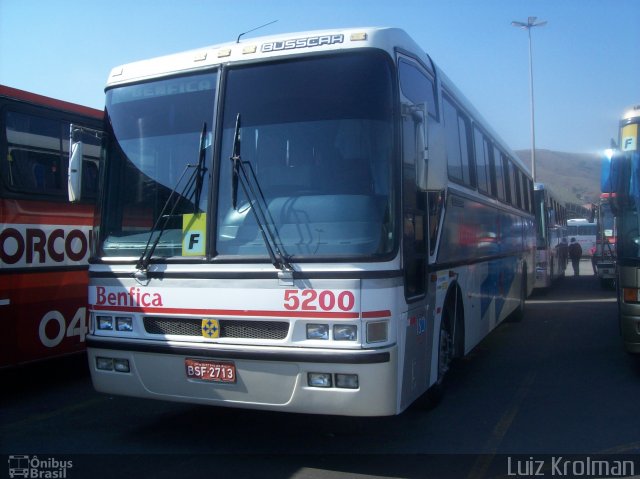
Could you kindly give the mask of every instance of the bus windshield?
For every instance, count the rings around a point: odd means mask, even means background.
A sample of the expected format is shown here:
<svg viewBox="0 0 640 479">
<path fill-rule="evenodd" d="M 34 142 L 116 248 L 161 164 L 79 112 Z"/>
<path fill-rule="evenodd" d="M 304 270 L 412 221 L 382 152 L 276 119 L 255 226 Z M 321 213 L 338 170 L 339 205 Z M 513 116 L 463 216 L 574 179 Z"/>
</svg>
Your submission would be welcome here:
<svg viewBox="0 0 640 479">
<path fill-rule="evenodd" d="M 391 62 L 381 53 L 367 52 L 223 69 L 225 90 L 221 94 L 221 128 L 207 127 L 207 133 L 219 135 L 215 158 L 207 147 L 202 192 L 198 196 L 175 185 L 187 166 L 198 162 L 202 125 L 213 125 L 217 73 L 161 80 L 110 90 L 107 95 L 107 111 L 112 134 L 109 150 L 101 253 L 106 256 L 140 256 L 150 236 L 161 235 L 154 256 L 190 256 L 189 245 L 184 239 L 187 226 L 197 215 L 199 227 L 211 229 L 206 254 L 223 259 L 241 256 L 268 259 L 268 251 L 251 210 L 257 200 L 263 202 L 267 217 L 286 257 L 299 259 L 322 257 L 343 258 L 384 256 L 393 251 L 395 225 L 393 180 L 394 172 L 393 90 Z M 242 117 L 241 160 L 255 173 L 260 198 L 246 198 L 242 190 L 238 191 L 236 207 L 232 204 L 232 156 L 235 122 L 239 113 Z M 152 228 L 162 213 L 162 228 Z M 214 214 L 209 214 L 211 204 L 218 205 Z M 177 192 L 165 207 L 173 189 Z"/>
<path fill-rule="evenodd" d="M 190 194 L 179 184 L 181 177 L 183 185 L 191 173 L 184 174 L 189 165 L 197 165 L 199 158 L 203 125 L 209 125 L 206 135 L 210 136 L 217 79 L 216 73 L 160 80 L 150 83 L 122 87 L 108 91 L 106 99 L 107 123 L 110 130 L 107 154 L 107 184 L 105 194 L 102 254 L 106 256 L 141 256 L 151 234 L 158 235 L 162 231 L 162 237 L 155 249 L 155 256 L 172 256 L 181 255 L 183 220 L 185 214 L 206 213 L 209 182 L 204 180 L 198 206 L 194 204 L 196 195 Z M 205 160 L 207 171 L 211 171 L 211 147 Z M 163 225 L 157 228 L 158 218 Z"/>
</svg>

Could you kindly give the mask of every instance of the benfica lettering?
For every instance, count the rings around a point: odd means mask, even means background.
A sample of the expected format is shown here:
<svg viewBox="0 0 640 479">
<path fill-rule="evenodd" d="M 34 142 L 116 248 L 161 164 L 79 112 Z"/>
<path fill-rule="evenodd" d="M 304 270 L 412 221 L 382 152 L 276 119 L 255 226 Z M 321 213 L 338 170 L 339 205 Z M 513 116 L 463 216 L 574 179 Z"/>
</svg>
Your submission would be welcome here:
<svg viewBox="0 0 640 479">
<path fill-rule="evenodd" d="M 332 35 L 326 35 L 278 41 L 270 42 L 262 44 L 261 50 L 263 53 L 303 48 L 308 48 L 317 47 L 325 45 L 331 45 L 344 42 L 344 35 L 340 34 L 336 34 Z"/>
<path fill-rule="evenodd" d="M 139 307 L 163 307 L 163 301 L 160 293 L 151 293 L 142 291 L 137 287 L 132 287 L 127 291 L 111 292 L 107 292 L 105 287 L 98 286 L 96 289 L 96 306 Z"/>
</svg>

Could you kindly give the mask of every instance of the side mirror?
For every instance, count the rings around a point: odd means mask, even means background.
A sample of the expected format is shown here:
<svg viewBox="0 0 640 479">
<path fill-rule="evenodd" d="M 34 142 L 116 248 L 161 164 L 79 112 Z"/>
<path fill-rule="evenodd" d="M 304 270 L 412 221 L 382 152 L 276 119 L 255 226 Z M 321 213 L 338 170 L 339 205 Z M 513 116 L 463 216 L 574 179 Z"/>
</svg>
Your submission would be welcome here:
<svg viewBox="0 0 640 479">
<path fill-rule="evenodd" d="M 68 197 L 70 202 L 77 202 L 81 200 L 82 175 L 83 155 L 82 131 L 80 127 L 75 127 L 72 123 L 70 126 L 70 144 L 69 155 L 68 178 Z"/>
</svg>

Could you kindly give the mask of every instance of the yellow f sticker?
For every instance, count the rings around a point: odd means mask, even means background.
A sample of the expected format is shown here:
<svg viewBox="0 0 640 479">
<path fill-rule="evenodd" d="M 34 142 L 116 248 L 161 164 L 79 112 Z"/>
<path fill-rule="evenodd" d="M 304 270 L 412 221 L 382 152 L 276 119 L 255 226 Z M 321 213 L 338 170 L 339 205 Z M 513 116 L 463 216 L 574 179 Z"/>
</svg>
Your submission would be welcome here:
<svg viewBox="0 0 640 479">
<path fill-rule="evenodd" d="M 207 319 L 202 319 L 201 328 L 202 332 L 202 336 L 206 338 L 219 338 L 220 332 L 220 328 L 218 320 L 209 318 L 205 318 Z"/>
<path fill-rule="evenodd" d="M 205 254 L 206 232 L 206 213 L 199 213 L 197 214 L 183 214 L 182 241 L 182 256 L 201 256 Z"/>
</svg>

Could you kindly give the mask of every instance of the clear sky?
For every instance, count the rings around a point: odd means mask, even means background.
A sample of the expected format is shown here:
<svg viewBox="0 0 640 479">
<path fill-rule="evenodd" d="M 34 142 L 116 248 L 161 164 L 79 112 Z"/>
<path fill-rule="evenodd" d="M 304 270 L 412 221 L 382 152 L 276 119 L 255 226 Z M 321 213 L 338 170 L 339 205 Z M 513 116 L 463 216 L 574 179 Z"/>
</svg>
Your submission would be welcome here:
<svg viewBox="0 0 640 479">
<path fill-rule="evenodd" d="M 536 147 L 569 152 L 596 152 L 608 147 L 610 138 L 617 137 L 617 122 L 624 109 L 640 102 L 640 0 L 228 0 L 0 0 L 0 84 L 102 109 L 104 85 L 111 68 L 124 63 L 230 41 L 243 32 L 273 20 L 277 22 L 245 37 L 324 28 L 359 26 L 391 26 L 404 28 L 447 74 L 513 149 L 530 149 L 530 124 L 528 39 L 526 31 L 511 26 L 511 20 L 525 21 L 529 15 L 549 23 L 532 30 L 536 121 Z"/>
</svg>

